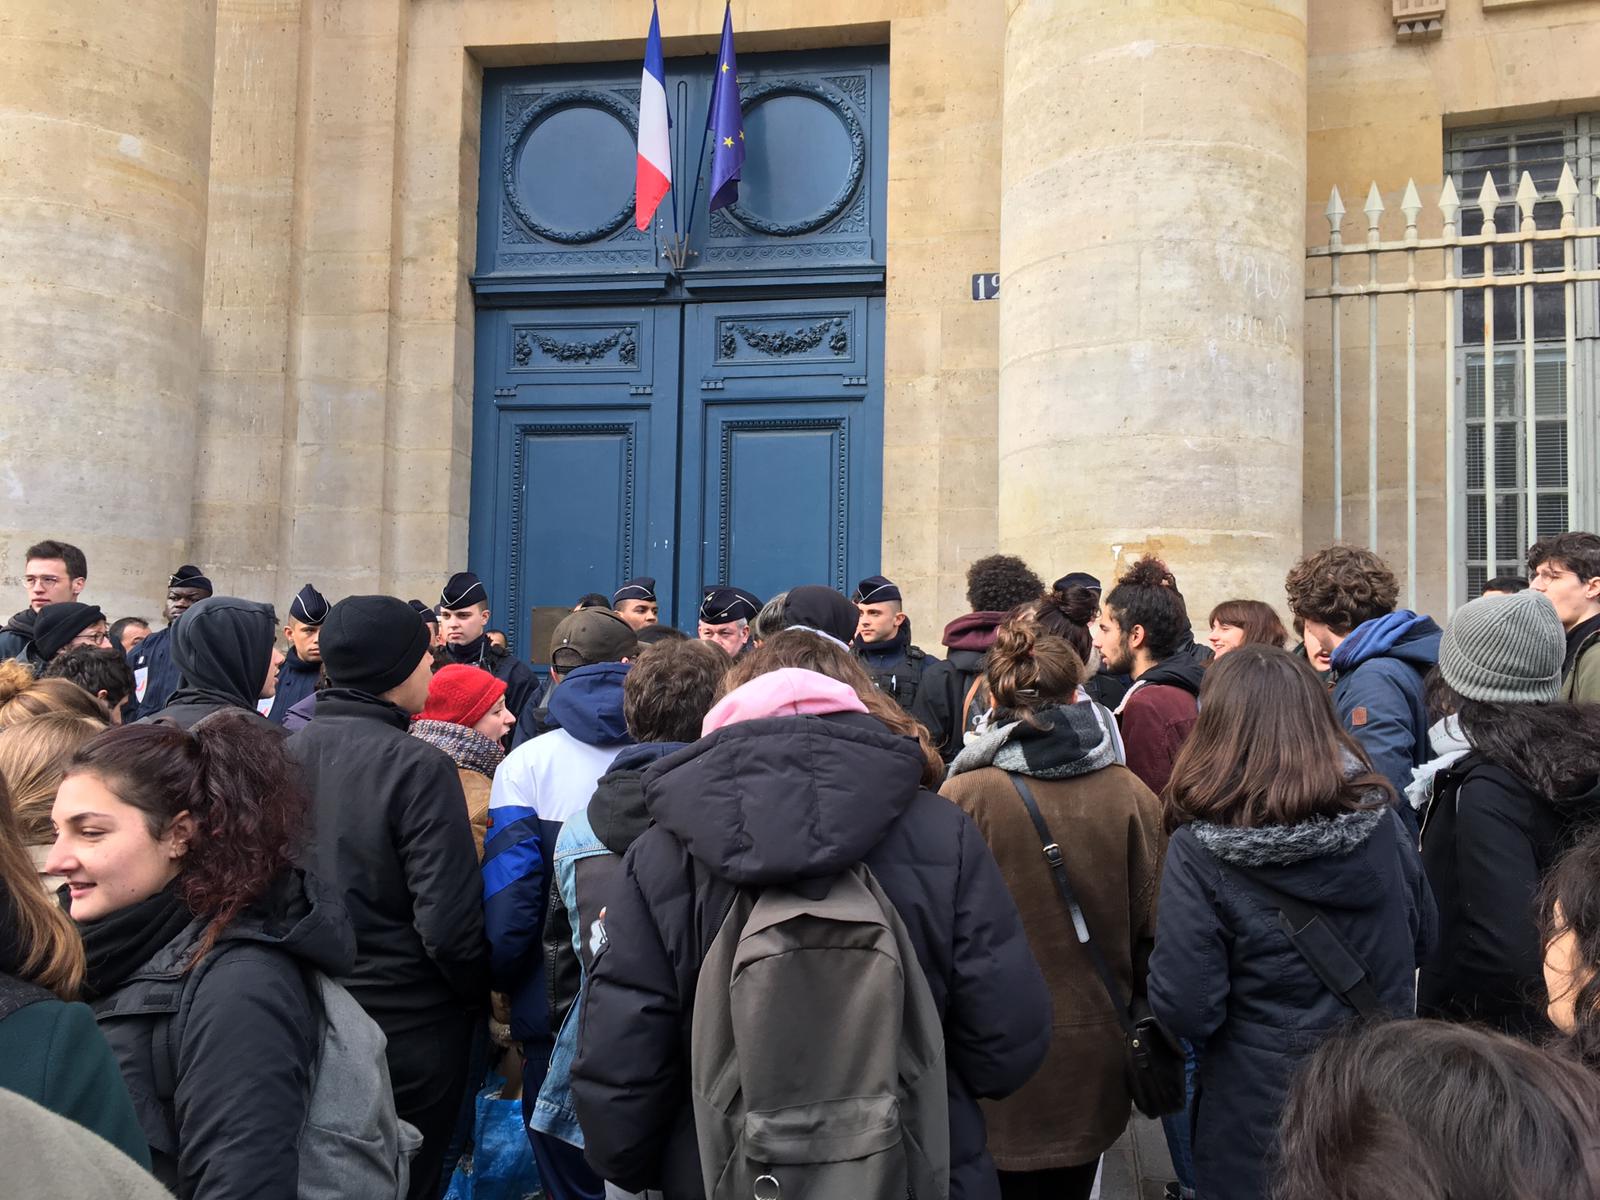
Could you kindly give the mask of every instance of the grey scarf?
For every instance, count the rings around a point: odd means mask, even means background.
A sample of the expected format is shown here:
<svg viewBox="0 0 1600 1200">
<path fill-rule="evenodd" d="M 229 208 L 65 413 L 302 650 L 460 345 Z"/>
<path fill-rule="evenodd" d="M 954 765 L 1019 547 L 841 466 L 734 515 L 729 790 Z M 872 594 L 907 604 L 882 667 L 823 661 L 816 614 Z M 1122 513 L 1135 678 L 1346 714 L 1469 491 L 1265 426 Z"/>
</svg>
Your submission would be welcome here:
<svg viewBox="0 0 1600 1200">
<path fill-rule="evenodd" d="M 1117 744 L 1111 717 L 1102 707 L 1092 702 L 1054 706 L 1036 713 L 1032 721 L 1016 721 L 994 727 L 963 748 L 949 767 L 949 777 L 990 766 L 1035 778 L 1056 779 L 1085 775 L 1118 763 Z"/>
</svg>

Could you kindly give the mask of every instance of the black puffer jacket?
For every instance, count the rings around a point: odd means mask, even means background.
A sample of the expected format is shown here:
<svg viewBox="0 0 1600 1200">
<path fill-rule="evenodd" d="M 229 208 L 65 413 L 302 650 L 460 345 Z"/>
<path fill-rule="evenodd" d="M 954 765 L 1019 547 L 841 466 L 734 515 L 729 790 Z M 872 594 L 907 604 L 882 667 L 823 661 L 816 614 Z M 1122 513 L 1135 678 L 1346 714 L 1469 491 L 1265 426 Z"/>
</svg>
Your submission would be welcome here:
<svg viewBox="0 0 1600 1200">
<path fill-rule="evenodd" d="M 1293 1071 L 1332 1030 L 1355 1015 L 1324 985 L 1280 928 L 1275 903 L 1259 882 L 1317 908 L 1368 966 L 1380 1003 L 1397 1017 L 1413 1012 L 1415 970 L 1435 942 L 1436 913 L 1418 854 L 1398 813 L 1389 807 L 1292 825 L 1245 828 L 1198 822 L 1181 826 L 1171 837 L 1163 874 L 1147 987 L 1150 1007 L 1172 1032 L 1197 1044 L 1200 1087 L 1194 1117 L 1194 1158 L 1199 1193 L 1217 1200 L 1265 1200 L 1278 1126 Z"/>
<path fill-rule="evenodd" d="M 159 718 L 187 729 L 222 708 L 248 711 L 266 726 L 283 731 L 260 714 L 257 705 L 271 662 L 277 630 L 276 614 L 270 605 L 224 596 L 204 598 L 182 614 L 171 628 L 171 658 L 182 680 L 160 711 L 142 719 L 147 721 Z"/>
<path fill-rule="evenodd" d="M 1440 912 L 1440 946 L 1419 977 L 1418 1009 L 1421 1015 L 1451 1020 L 1481 1022 L 1520 1037 L 1541 1037 L 1554 1032 L 1547 1018 L 1542 940 L 1536 923 L 1536 894 L 1557 857 L 1600 816 L 1600 782 L 1591 783 L 1581 794 L 1553 799 L 1540 795 L 1519 776 L 1473 752 L 1436 774 L 1422 832 L 1422 857 Z"/>
<path fill-rule="evenodd" d="M 343 908 L 317 883 L 296 870 L 281 877 L 268 895 L 231 924 L 199 966 L 185 970 L 205 924 L 196 919 L 91 1007 L 118 1060 L 151 1152 L 155 1175 L 181 1198 L 207 1200 L 296 1195 L 299 1163 L 296 1147 L 307 1109 L 316 1045 L 315 1009 L 306 970 L 313 967 L 333 977 L 346 973 L 354 953 L 353 938 Z M 175 1094 L 165 1096 L 155 1056 L 176 1062 Z M 180 1006 L 188 1008 L 176 1024 Z"/>
<path fill-rule="evenodd" d="M 590 1163 L 607 1179 L 629 1189 L 660 1188 L 669 1200 L 692 1200 L 703 1195 L 689 1087 L 689 1028 L 699 965 L 741 886 L 828 877 L 859 861 L 868 864 L 905 921 L 944 1023 L 949 1071 L 952 1200 L 995 1200 L 999 1189 L 975 1097 L 1004 1097 L 1027 1081 L 1044 1057 L 1049 1039 L 1050 999 L 998 867 L 972 821 L 953 804 L 919 785 L 923 762 L 915 745 L 863 713 L 753 719 L 717 731 L 648 769 L 645 794 L 655 824 L 632 843 L 605 918 L 608 941 L 587 984 L 572 1088 Z"/>
<path fill-rule="evenodd" d="M 354 972 L 341 980 L 387 1034 L 414 1030 L 487 1002 L 488 964 L 482 914 L 482 883 L 463 791 L 454 762 L 439 749 L 409 735 L 409 716 L 395 705 L 354 689 L 330 688 L 320 692 L 314 721 L 288 737 L 288 751 L 301 764 L 313 799 L 314 829 L 308 855 L 313 870 L 338 890 L 355 929 L 357 952 Z"/>
</svg>

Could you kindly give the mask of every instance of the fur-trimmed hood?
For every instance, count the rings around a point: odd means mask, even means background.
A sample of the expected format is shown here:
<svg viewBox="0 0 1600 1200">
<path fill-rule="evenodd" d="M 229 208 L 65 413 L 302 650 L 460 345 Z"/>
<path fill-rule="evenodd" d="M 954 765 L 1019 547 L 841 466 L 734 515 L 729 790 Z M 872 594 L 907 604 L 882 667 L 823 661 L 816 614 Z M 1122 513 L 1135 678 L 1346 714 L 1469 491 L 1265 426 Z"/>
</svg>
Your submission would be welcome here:
<svg viewBox="0 0 1600 1200">
<path fill-rule="evenodd" d="M 1332 818 L 1318 816 L 1292 826 L 1234 827 L 1196 820 L 1192 826 L 1195 838 L 1213 855 L 1225 862 L 1245 868 L 1296 864 L 1313 858 L 1345 856 L 1366 842 L 1381 825 L 1386 809 L 1349 812 Z"/>
</svg>

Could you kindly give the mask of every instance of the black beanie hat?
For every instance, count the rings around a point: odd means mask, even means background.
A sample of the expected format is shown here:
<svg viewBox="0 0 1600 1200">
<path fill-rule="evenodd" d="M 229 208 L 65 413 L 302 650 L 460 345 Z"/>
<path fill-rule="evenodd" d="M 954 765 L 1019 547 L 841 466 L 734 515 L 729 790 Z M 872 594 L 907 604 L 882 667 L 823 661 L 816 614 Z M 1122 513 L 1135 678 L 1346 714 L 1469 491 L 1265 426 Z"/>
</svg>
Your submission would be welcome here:
<svg viewBox="0 0 1600 1200">
<path fill-rule="evenodd" d="M 321 628 L 320 650 L 328 677 L 334 685 L 378 695 L 403 683 L 427 654 L 431 637 L 427 626 L 406 601 L 386 595 L 358 595 L 345 598 L 332 606 Z"/>
<path fill-rule="evenodd" d="M 101 609 L 97 606 L 74 602 L 62 602 L 47 605 L 40 609 L 34 623 L 33 640 L 34 652 L 41 661 L 48 662 L 77 636 L 92 625 L 106 620 Z"/>
<path fill-rule="evenodd" d="M 788 626 L 801 625 L 826 634 L 843 644 L 848 645 L 855 633 L 860 617 L 859 609 L 841 593 L 831 588 L 814 585 L 804 585 L 788 591 L 783 613 Z"/>
</svg>

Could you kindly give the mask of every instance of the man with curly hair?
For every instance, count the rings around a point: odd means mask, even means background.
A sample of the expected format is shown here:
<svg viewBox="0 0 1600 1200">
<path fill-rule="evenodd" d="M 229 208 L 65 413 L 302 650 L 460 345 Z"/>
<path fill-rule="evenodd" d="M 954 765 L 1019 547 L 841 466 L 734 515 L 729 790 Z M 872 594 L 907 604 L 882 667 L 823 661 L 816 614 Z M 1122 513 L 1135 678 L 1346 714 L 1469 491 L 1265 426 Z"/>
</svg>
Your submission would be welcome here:
<svg viewBox="0 0 1600 1200">
<path fill-rule="evenodd" d="M 1336 545 L 1301 559 L 1287 574 L 1286 589 L 1290 611 L 1304 623 L 1307 658 L 1318 671 L 1332 671 L 1334 705 L 1343 724 L 1369 756 L 1375 769 L 1389 779 L 1401 796 L 1412 777 L 1412 768 L 1430 760 L 1429 721 L 1424 696 L 1424 678 L 1437 662 L 1441 631 L 1432 618 L 1396 607 L 1399 589 L 1395 576 L 1375 553 L 1359 547 Z M 1401 804 L 1402 815 L 1414 825 L 1416 818 L 1409 805 Z"/>
<path fill-rule="evenodd" d="M 1045 591 L 1042 581 L 1020 557 L 996 554 L 972 562 L 967 573 L 967 599 L 972 611 L 947 624 L 942 640 L 949 653 L 945 661 L 928 662 L 910 709 L 911 715 L 926 726 L 945 761 L 950 762 L 964 745 L 964 735 L 974 715 L 971 699 L 977 683 L 981 681 L 987 654 L 994 642 L 996 630 L 1015 606 L 1038 599 Z"/>
</svg>

